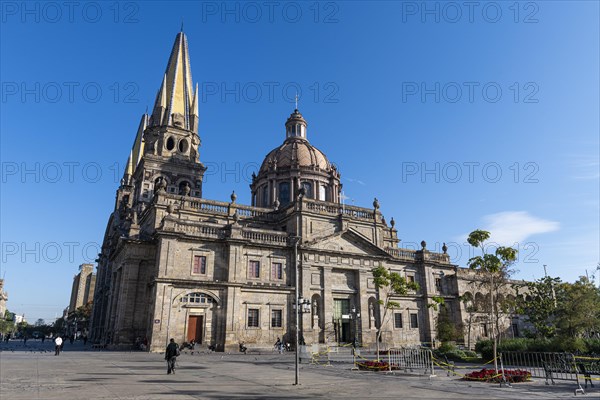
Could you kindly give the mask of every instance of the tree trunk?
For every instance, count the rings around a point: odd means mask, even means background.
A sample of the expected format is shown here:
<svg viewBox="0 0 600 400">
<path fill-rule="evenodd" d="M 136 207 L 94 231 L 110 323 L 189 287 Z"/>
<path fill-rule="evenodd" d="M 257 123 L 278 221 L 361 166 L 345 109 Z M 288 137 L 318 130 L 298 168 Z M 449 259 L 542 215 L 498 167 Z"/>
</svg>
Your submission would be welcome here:
<svg viewBox="0 0 600 400">
<path fill-rule="evenodd" d="M 490 287 L 491 315 L 491 326 L 492 332 L 493 348 L 494 366 L 496 374 L 498 373 L 497 350 L 497 344 L 496 327 L 494 313 L 495 309 L 494 304 L 494 292 L 493 288 L 494 282 L 494 276 L 491 272 L 490 279 L 491 283 Z"/>
</svg>

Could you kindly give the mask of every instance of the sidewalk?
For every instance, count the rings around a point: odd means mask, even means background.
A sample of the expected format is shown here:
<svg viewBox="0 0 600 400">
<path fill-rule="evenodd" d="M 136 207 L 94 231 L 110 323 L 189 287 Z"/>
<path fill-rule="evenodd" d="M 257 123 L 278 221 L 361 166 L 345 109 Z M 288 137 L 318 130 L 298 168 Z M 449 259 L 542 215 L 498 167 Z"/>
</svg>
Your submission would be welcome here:
<svg viewBox="0 0 600 400">
<path fill-rule="evenodd" d="M 134 352 L 86 351 L 81 343 L 65 344 L 64 352 L 59 356 L 54 356 L 52 343 L 47 341 L 44 345 L 28 342 L 28 347 L 15 346 L 7 351 L 4 343 L 0 355 L 0 397 L 13 400 L 22 399 L 66 400 L 75 399 L 186 399 L 383 399 L 390 398 L 399 399 L 547 399 L 572 398 L 575 385 L 571 382 L 560 383 L 555 386 L 545 386 L 543 380 L 500 388 L 497 384 L 466 382 L 447 376 L 442 370 L 431 380 L 426 376 L 397 374 L 389 375 L 370 372 L 350 371 L 351 364 L 336 364 L 330 367 L 301 364 L 300 385 L 294 387 L 294 353 L 265 355 L 210 353 L 183 354 L 179 359 L 176 375 L 166 375 L 166 364 L 161 354 Z M 586 398 L 596 398 L 600 392 L 597 388 L 588 392 Z"/>
</svg>

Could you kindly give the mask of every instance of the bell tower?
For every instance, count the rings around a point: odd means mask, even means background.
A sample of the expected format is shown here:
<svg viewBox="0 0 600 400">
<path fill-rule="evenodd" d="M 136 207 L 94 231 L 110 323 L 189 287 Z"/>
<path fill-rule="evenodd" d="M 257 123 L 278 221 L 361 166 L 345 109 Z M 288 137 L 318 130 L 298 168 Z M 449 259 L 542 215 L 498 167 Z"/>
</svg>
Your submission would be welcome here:
<svg viewBox="0 0 600 400">
<path fill-rule="evenodd" d="M 203 176 L 206 168 L 199 160 L 199 149 L 201 142 L 198 133 L 199 118 L 198 105 L 198 86 L 193 88 L 192 77 L 187 38 L 183 31 L 177 34 L 151 115 L 145 115 L 138 131 L 128 166 L 135 185 L 135 197 L 137 201 L 148 202 L 152 199 L 156 187 L 160 186 L 170 193 L 194 197 L 201 197 Z"/>
</svg>

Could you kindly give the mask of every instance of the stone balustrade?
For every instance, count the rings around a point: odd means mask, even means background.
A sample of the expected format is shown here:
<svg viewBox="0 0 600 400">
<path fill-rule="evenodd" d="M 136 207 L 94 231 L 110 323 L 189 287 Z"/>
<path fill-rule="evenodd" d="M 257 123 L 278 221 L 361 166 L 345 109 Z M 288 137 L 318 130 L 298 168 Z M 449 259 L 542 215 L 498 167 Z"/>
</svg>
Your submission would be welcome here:
<svg viewBox="0 0 600 400">
<path fill-rule="evenodd" d="M 355 218 L 368 220 L 372 221 L 374 218 L 374 210 L 354 206 L 344 205 L 314 200 L 305 198 L 303 201 L 307 210 L 323 214 L 336 215 L 343 214 Z"/>
<path fill-rule="evenodd" d="M 450 264 L 449 254 L 434 253 L 426 251 L 426 252 L 419 251 L 407 249 L 391 248 L 389 247 L 384 249 L 386 252 L 396 258 L 407 261 L 411 261 L 411 262 L 423 260 L 424 261 L 432 261 L 436 262 Z"/>
</svg>

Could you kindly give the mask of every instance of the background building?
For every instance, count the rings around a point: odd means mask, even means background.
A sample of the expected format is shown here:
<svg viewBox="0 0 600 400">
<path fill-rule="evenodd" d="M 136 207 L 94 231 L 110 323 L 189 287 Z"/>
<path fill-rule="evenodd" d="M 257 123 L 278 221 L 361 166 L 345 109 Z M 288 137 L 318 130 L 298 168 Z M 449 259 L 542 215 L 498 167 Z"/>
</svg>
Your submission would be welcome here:
<svg viewBox="0 0 600 400">
<path fill-rule="evenodd" d="M 85 305 L 93 300 L 96 278 L 96 274 L 93 272 L 94 268 L 94 264 L 81 264 L 79 267 L 79 273 L 74 276 L 70 301 L 68 310 L 70 312 L 74 312 L 80 307 Z"/>
<path fill-rule="evenodd" d="M 464 323 L 465 305 L 460 296 L 465 276 L 472 276 L 451 264 L 445 248 L 442 253 L 430 252 L 423 240 L 420 251 L 401 248 L 394 220 L 386 221 L 376 198 L 369 209 L 342 204 L 340 173 L 323 152 L 310 144 L 307 122 L 297 108 L 288 118 L 282 131 L 283 143 L 268 153 L 251 185 L 252 205 L 240 205 L 234 192 L 228 203 L 202 198 L 203 175 L 206 169 L 199 160 L 198 109 L 198 88 L 193 87 L 186 35 L 182 32 L 177 35 L 151 115 L 142 116 L 121 184 L 117 191 L 114 211 L 109 218 L 99 259 L 91 332 L 92 341 L 119 347 L 128 347 L 141 338 L 148 338 L 152 350 L 161 352 L 171 336 L 179 342 L 192 341 L 213 346 L 218 350 L 236 350 L 241 341 L 252 347 L 271 348 L 277 337 L 293 342 L 295 329 L 295 289 L 297 285 L 303 302 L 299 328 L 306 343 L 350 343 L 356 341 L 366 346 L 374 345 L 383 310 L 378 302 L 380 294 L 373 284 L 372 269 L 380 265 L 420 284 L 420 290 L 393 299 L 401 305 L 383 325 L 383 340 L 388 346 L 411 345 L 435 341 L 437 311 L 428 306 L 434 298 L 444 297 L 448 315 L 457 325 Z"/>
</svg>

